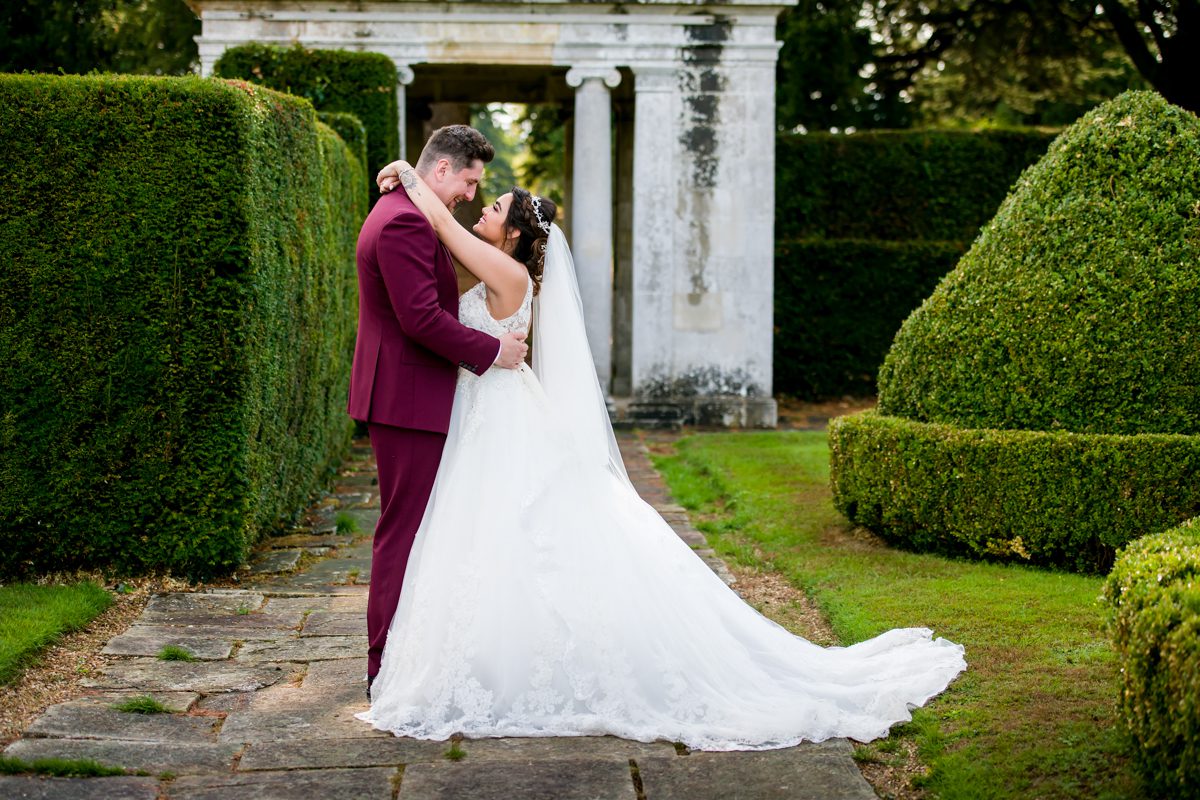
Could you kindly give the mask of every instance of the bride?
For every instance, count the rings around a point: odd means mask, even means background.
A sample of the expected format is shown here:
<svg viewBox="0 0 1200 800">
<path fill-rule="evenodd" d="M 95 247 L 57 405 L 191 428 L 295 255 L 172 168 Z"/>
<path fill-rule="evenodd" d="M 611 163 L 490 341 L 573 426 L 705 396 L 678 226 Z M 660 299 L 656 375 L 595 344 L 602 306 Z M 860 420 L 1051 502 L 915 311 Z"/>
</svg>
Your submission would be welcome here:
<svg viewBox="0 0 1200 800">
<path fill-rule="evenodd" d="M 820 648 L 758 614 L 716 576 L 634 490 L 621 463 L 588 347 L 572 260 L 552 202 L 516 188 L 485 209 L 472 234 L 462 228 L 407 163 L 399 161 L 380 174 L 385 189 L 398 179 L 456 259 L 482 281 L 460 298 L 460 322 L 495 335 L 533 326 L 533 369 L 489 370 L 480 377 L 460 369 L 445 451 L 413 548 L 368 711 L 357 716 L 378 729 L 416 738 L 605 735 L 643 741 L 662 739 L 704 750 L 770 749 L 834 737 L 875 740 L 948 685 L 966 667 L 962 648 L 921 628 L 897 629 L 849 647 Z"/>
</svg>

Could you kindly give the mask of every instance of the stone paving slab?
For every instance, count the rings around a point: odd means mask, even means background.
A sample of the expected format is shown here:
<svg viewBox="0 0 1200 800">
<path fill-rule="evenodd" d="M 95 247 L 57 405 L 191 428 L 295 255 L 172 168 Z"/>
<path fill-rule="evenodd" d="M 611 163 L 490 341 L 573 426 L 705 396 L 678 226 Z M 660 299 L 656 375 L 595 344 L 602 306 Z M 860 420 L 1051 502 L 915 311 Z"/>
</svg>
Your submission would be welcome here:
<svg viewBox="0 0 1200 800">
<path fill-rule="evenodd" d="M 154 743 L 95 739 L 28 738 L 15 741 L 5 749 L 4 755 L 28 760 L 47 758 L 56 758 L 73 760 L 88 759 L 107 765 L 157 774 L 169 772 L 179 775 L 229 772 L 232 767 L 234 757 L 241 749 L 240 745 L 222 743 L 180 744 L 165 742 Z"/>
<path fill-rule="evenodd" d="M 107 665 L 102 676 L 86 679 L 82 683 L 85 687 L 107 689 L 130 689 L 146 691 L 192 691 L 204 693 L 250 691 L 272 685 L 288 678 L 291 674 L 302 671 L 302 666 L 294 664 L 240 664 L 229 662 L 167 662 L 150 659 L 136 658 Z"/>
<path fill-rule="evenodd" d="M 474 762 L 469 757 L 461 761 L 410 765 L 404 769 L 398 800 L 515 800 L 638 800 L 628 762 L 619 760 L 589 760 L 575 759 L 524 763 L 518 769 L 506 761 Z"/>
<path fill-rule="evenodd" d="M 322 612 L 311 613 L 306 619 L 300 633 L 301 637 L 324 636 L 339 636 L 354 635 L 365 636 L 367 631 L 366 618 L 363 612 Z"/>
<path fill-rule="evenodd" d="M 386 735 L 379 737 L 348 739 L 326 739 L 252 743 L 248 744 L 238 767 L 239 771 L 247 771 L 344 767 L 392 766 L 441 760 L 449 746 L 446 742 L 425 741 Z"/>
<path fill-rule="evenodd" d="M 184 647 L 194 658 L 204 660 L 223 660 L 228 658 L 232 652 L 234 639 L 228 636 L 214 637 L 185 627 L 158 625 L 133 625 L 123 633 L 111 638 L 101 652 L 106 655 L 133 656 L 156 656 L 166 646 Z"/>
<path fill-rule="evenodd" d="M 368 491 L 351 491 L 349 492 L 338 492 L 334 496 L 342 506 L 349 510 L 353 510 L 357 507 L 369 507 L 377 496 L 375 493 Z M 374 506 L 378 507 L 377 502 Z"/>
<path fill-rule="evenodd" d="M 631 759 L 676 757 L 675 745 L 665 742 L 644 743 L 621 739 L 611 736 L 584 736 L 576 737 L 485 738 L 477 739 L 464 739 L 459 745 L 471 761 L 493 761 L 526 762 L 572 758 L 591 760 L 617 760 L 627 762 Z"/>
<path fill-rule="evenodd" d="M 202 696 L 199 692 L 148 691 L 126 691 L 109 691 L 91 695 L 83 699 L 89 702 L 111 706 L 133 698 L 149 696 L 166 707 L 173 712 L 181 713 L 190 710 Z"/>
<path fill-rule="evenodd" d="M 335 548 L 351 545 L 353 538 L 350 534 L 325 533 L 321 534 L 311 533 L 300 533 L 268 538 L 264 543 L 268 547 L 276 549 L 326 547 Z"/>
<path fill-rule="evenodd" d="M 110 739 L 147 742 L 166 741 L 177 743 L 199 743 L 215 741 L 217 718 L 176 714 L 148 714 L 121 712 L 113 708 L 111 704 L 89 700 L 78 700 L 51 706 L 27 729 L 26 735 L 45 737 Z"/>
<path fill-rule="evenodd" d="M 876 800 L 876 795 L 851 759 L 851 747 L 846 740 L 840 739 L 772 751 L 715 753 L 699 751 L 680 757 L 642 759 L 637 762 L 646 798 L 656 800 L 727 800 L 738 796 L 755 800 Z"/>
<path fill-rule="evenodd" d="M 230 775 L 181 778 L 171 783 L 167 791 L 169 800 L 326 800 L 392 800 L 394 782 L 398 773 L 395 768 L 364 768 L 360 769 L 343 769 L 241 773 Z"/>
<path fill-rule="evenodd" d="M 261 593 L 249 591 L 174 593 L 152 596 L 142 614 L 140 619 L 147 620 L 201 614 L 233 615 L 243 609 L 258 610 L 266 599 Z"/>
<path fill-rule="evenodd" d="M 391 737 L 388 733 L 377 731 L 352 715 L 366 709 L 365 700 L 356 707 L 333 709 L 316 706 L 239 711 L 230 712 L 220 732 L 218 742 L 243 744 L 305 740 L 338 740 Z"/>
<path fill-rule="evenodd" d="M 366 707 L 365 688 L 366 656 L 365 649 L 360 655 L 360 660 L 342 659 L 312 662 L 309 666 L 301 686 L 302 691 L 317 693 L 326 698 L 341 697 L 340 691 L 354 694 L 356 702 L 361 701 L 364 711 Z"/>
<path fill-rule="evenodd" d="M 150 777 L 128 777 L 124 776 L 85 778 L 50 778 L 34 776 L 0 776 L 0 797 L 10 800 L 118 800 L 155 800 L 158 796 L 158 779 Z"/>
<path fill-rule="evenodd" d="M 339 476 L 336 480 L 335 487 L 335 491 L 340 492 L 354 490 L 365 490 L 374 491 L 374 487 L 378 487 L 378 479 L 374 471 L 366 471 L 355 474 Z"/>
<path fill-rule="evenodd" d="M 380 515 L 380 511 L 378 507 L 372 508 L 354 508 L 337 512 L 340 514 L 344 513 L 358 523 L 359 530 L 359 534 L 368 536 L 372 535 L 378 522 Z"/>
<path fill-rule="evenodd" d="M 354 557 L 337 557 L 319 561 L 306 570 L 284 578 L 277 579 L 271 585 L 293 587 L 317 587 L 332 584 L 344 584 L 369 585 L 371 562 L 370 555 Z"/>
<path fill-rule="evenodd" d="M 245 663 L 254 663 L 266 661 L 288 661 L 301 662 L 353 658 L 359 658 L 366 654 L 368 646 L 368 636 L 364 635 L 307 637 L 290 640 L 263 642 L 247 642 L 238 653 L 238 661 Z"/>
<path fill-rule="evenodd" d="M 179 614 L 168 616 L 160 616 L 139 620 L 139 624 L 169 625 L 177 628 L 193 630 L 203 628 L 210 629 L 216 627 L 230 637 L 241 639 L 249 637 L 260 638 L 263 631 L 271 635 L 298 629 L 303 619 L 303 612 L 295 612 L 269 613 L 257 610 L 248 612 L 225 615 L 203 613 Z"/>
<path fill-rule="evenodd" d="M 261 554 L 252 560 L 246 570 L 252 574 L 276 573 L 293 571 L 297 568 L 300 558 L 304 551 L 300 549 L 274 549 Z"/>
</svg>

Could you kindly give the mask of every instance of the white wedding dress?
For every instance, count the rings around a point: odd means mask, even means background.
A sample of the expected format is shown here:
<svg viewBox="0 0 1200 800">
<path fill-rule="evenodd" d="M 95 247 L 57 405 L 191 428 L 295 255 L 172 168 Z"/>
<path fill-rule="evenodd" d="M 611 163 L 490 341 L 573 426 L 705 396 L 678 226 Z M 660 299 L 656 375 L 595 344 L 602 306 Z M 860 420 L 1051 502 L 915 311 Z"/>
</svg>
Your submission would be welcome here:
<svg viewBox="0 0 1200 800">
<path fill-rule="evenodd" d="M 451 737 L 612 735 L 641 741 L 670 740 L 703 750 L 766 749 L 841 736 L 866 741 L 879 737 L 946 686 L 965 666 L 963 648 L 919 628 L 893 630 L 851 647 L 820 648 L 760 615 L 724 584 L 635 491 L 619 466 L 590 456 L 587 443 L 528 366 L 515 371 L 493 368 L 481 376 L 460 371 L 445 451 L 410 560 L 372 695 L 372 706 L 358 718 L 397 735 L 440 740 Z M 497 336 L 530 325 L 532 286 L 517 314 L 498 322 L 490 316 L 482 283 L 461 297 L 460 321 Z"/>
</svg>

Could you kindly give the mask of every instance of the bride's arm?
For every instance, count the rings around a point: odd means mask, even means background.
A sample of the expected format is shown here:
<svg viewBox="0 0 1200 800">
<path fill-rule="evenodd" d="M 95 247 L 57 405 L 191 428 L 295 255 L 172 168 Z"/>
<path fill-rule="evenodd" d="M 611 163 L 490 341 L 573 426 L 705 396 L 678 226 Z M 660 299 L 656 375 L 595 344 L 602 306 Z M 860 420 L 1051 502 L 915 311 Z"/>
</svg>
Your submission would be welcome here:
<svg viewBox="0 0 1200 800">
<path fill-rule="evenodd" d="M 401 184 L 416 206 L 429 221 L 438 237 L 461 264 L 502 300 L 524 298 L 529 274 L 526 267 L 497 248 L 479 239 L 457 222 L 447 208 L 406 161 L 396 162 Z"/>
</svg>

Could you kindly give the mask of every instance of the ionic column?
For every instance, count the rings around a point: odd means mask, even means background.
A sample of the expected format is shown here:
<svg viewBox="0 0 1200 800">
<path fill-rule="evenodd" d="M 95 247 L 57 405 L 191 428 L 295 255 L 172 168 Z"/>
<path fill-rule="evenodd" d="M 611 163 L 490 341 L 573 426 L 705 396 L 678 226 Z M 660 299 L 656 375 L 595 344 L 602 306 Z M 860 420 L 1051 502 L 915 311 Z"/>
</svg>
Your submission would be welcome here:
<svg viewBox="0 0 1200 800">
<path fill-rule="evenodd" d="M 573 151 L 573 188 L 570 207 L 573 253 L 584 310 L 586 330 L 600 382 L 605 394 L 609 393 L 612 364 L 613 220 L 612 112 L 610 90 L 620 84 L 620 75 L 613 67 L 574 67 L 566 75 L 567 84 L 576 88 Z"/>
</svg>

